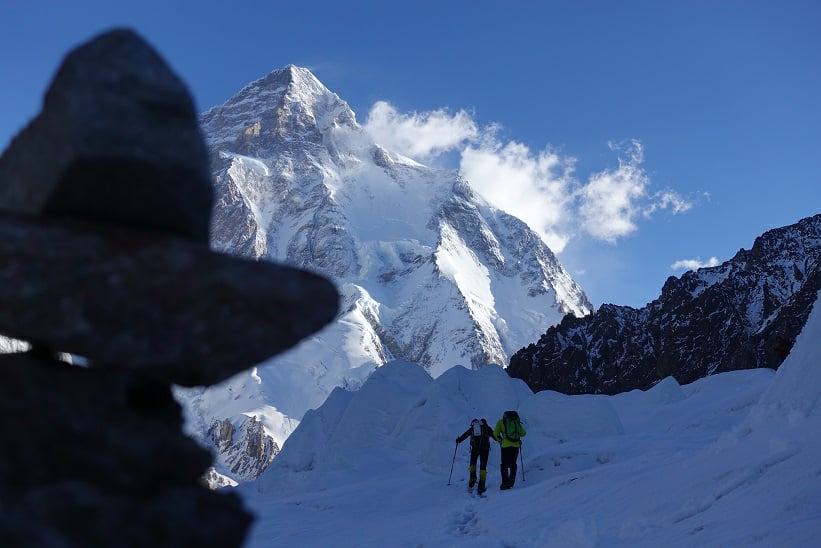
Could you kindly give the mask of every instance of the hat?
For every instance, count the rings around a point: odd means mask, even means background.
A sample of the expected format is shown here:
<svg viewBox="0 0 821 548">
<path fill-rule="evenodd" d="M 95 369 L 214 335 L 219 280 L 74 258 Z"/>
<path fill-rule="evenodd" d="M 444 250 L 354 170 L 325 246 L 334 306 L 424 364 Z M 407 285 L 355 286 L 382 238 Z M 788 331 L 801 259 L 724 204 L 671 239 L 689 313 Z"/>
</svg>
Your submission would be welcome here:
<svg viewBox="0 0 821 548">
<path fill-rule="evenodd" d="M 167 381 L 188 386 L 213 384 L 287 349 L 335 319 L 340 296 L 330 281 L 319 275 L 288 266 L 234 257 L 208 249 L 208 236 L 213 198 L 208 152 L 200 132 L 193 102 L 186 88 L 156 52 L 132 30 L 116 30 L 101 35 L 75 49 L 64 60 L 46 94 L 41 112 L 12 142 L 0 160 L 0 333 L 49 349 L 84 356 L 92 366 L 137 369 Z"/>
</svg>

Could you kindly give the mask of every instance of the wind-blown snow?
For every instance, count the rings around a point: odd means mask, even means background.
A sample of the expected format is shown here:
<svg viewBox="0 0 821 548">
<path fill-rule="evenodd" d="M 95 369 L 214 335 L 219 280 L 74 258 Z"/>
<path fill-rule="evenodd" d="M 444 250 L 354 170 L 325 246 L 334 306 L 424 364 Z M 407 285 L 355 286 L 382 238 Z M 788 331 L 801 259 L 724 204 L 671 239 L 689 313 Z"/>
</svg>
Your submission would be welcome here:
<svg viewBox="0 0 821 548">
<path fill-rule="evenodd" d="M 394 361 L 373 372 L 358 392 L 335 389 L 320 408 L 308 412 L 277 458 L 257 482 L 242 484 L 237 488 L 257 517 L 248 541 L 248 547 L 291 546 L 470 546 L 565 547 L 816 546 L 821 530 L 821 348 L 821 307 L 816 306 L 795 346 L 777 374 L 767 368 L 718 374 L 681 387 L 670 377 L 646 392 L 634 391 L 614 396 L 568 396 L 548 391 L 534 394 L 518 379 L 510 379 L 500 366 L 491 366 L 473 371 L 457 366 L 434 379 L 415 364 Z M 485 499 L 466 493 L 468 446 L 453 442 L 474 417 L 486 417 L 492 426 L 507 408 L 518 409 L 528 430 L 523 449 L 524 470 L 512 491 L 499 491 L 499 447 L 494 442 L 488 469 L 489 490 Z"/>
</svg>

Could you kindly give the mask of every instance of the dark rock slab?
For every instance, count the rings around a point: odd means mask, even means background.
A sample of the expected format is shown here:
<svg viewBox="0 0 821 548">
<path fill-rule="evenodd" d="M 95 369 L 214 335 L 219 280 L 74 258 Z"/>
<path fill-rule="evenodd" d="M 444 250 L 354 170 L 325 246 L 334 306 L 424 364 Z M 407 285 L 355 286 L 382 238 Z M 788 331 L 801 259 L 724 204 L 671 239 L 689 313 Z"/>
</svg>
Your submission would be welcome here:
<svg viewBox="0 0 821 548">
<path fill-rule="evenodd" d="M 251 519 L 237 496 L 210 491 L 198 480 L 210 465 L 211 455 L 182 433 L 182 415 L 169 386 L 132 372 L 76 367 L 28 354 L 0 355 L 0 439 L 4 440 L 0 471 L 0 546 L 241 546 Z"/>
<path fill-rule="evenodd" d="M 325 277 L 273 263 L 245 260 L 219 254 L 181 239 L 94 223 L 38 219 L 0 213 L 0 305 L 0 333 L 31 342 L 34 346 L 84 356 L 94 365 L 141 370 L 156 379 L 187 386 L 217 383 L 290 347 L 333 320 L 338 310 L 338 291 Z"/>
</svg>

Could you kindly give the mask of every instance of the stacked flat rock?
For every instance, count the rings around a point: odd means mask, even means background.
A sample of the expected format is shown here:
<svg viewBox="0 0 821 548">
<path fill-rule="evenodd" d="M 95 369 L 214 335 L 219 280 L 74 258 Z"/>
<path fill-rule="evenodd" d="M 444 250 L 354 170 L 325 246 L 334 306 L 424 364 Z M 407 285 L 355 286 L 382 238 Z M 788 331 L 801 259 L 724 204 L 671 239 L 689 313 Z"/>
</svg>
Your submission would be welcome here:
<svg viewBox="0 0 821 548">
<path fill-rule="evenodd" d="M 126 370 L 90 369 L 69 366 L 27 353 L 0 355 L 0 435 L 3 439 L 3 457 L 0 461 L 0 546 L 7 547 L 241 547 L 252 520 L 235 494 L 211 491 L 199 481 L 211 464 L 211 455 L 182 433 L 182 415 L 169 386 Z"/>
<path fill-rule="evenodd" d="M 208 231 L 213 199 L 208 157 L 189 92 L 156 52 L 134 33 L 120 29 L 96 38 L 68 55 L 47 92 L 42 111 L 14 141 L 0 159 L 0 210 L 21 215 L 0 215 L 0 333 L 58 351 L 79 355 L 100 366 L 112 365 L 147 371 L 158 378 L 182 385 L 211 385 L 290 347 L 331 321 L 337 312 L 338 294 L 330 282 L 318 275 L 281 265 L 242 260 L 215 253 L 208 249 Z"/>
<path fill-rule="evenodd" d="M 211 463 L 211 455 L 183 435 L 181 409 L 172 397 L 171 385 L 213 385 L 286 349 L 330 322 L 337 314 L 338 294 L 331 283 L 318 275 L 276 264 L 249 261 L 210 251 L 207 241 L 213 199 L 208 156 L 187 89 L 151 47 L 130 30 L 117 30 L 99 36 L 69 54 L 48 89 L 41 113 L 15 138 L 0 160 L 0 334 L 31 342 L 33 351 L 0 356 L 0 436 L 4 441 L 4 458 L 0 464 L 0 546 L 241 546 L 251 520 L 236 496 L 210 492 L 199 480 Z M 82 356 L 89 367 L 74 367 L 52 357 L 59 352 Z"/>
</svg>

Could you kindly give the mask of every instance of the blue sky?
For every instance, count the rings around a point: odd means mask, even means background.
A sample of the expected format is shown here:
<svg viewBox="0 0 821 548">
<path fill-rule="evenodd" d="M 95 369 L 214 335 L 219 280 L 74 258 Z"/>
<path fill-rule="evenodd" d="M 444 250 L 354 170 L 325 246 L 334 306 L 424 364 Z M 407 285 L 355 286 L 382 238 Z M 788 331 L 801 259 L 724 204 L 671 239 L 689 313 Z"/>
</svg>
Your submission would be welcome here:
<svg viewBox="0 0 821 548">
<path fill-rule="evenodd" d="M 606 302 L 639 307 L 658 296 L 667 276 L 683 274 L 682 261 L 726 261 L 764 232 L 821 211 L 821 4 L 811 1 L 591 1 L 493 2 L 486 1 L 344 2 L 74 1 L 0 0 L 0 148 L 38 111 L 45 88 L 67 50 L 106 29 L 119 25 L 134 28 L 158 49 L 189 86 L 201 111 L 223 102 L 249 82 L 290 63 L 306 67 L 351 105 L 360 121 L 402 151 L 428 163 L 460 168 L 483 194 L 522 217 L 542 233 L 597 307 Z"/>
</svg>

